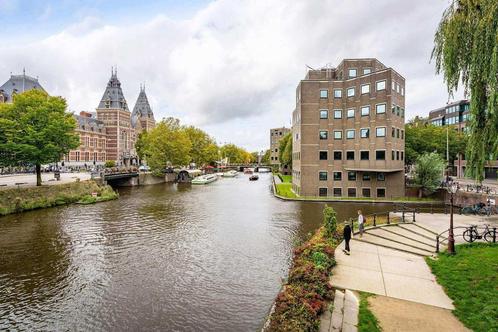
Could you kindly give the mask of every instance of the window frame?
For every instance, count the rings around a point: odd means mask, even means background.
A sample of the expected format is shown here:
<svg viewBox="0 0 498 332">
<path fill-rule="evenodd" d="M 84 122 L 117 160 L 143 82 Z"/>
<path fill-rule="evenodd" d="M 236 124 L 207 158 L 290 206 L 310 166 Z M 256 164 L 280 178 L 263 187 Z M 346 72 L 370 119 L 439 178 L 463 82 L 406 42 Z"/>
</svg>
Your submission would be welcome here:
<svg viewBox="0 0 498 332">
<path fill-rule="evenodd" d="M 342 119 L 342 109 L 334 109 L 334 119 Z M 336 117 L 337 112 L 338 113 L 340 114 L 340 117 Z"/>
<path fill-rule="evenodd" d="M 346 132 L 346 139 L 348 140 L 357 138 L 354 136 L 356 136 L 355 133 L 355 129 L 347 129 Z M 353 132 L 351 133 L 353 133 L 352 137 L 349 137 L 349 133 Z"/>
<path fill-rule="evenodd" d="M 329 111 L 328 109 L 320 109 L 319 112 L 319 119 L 328 119 L 328 115 Z M 324 117 L 322 117 L 322 113 L 325 112 L 326 116 Z"/>
<path fill-rule="evenodd" d="M 355 88 L 354 86 L 352 87 L 347 88 L 347 91 L 346 96 L 349 98 L 355 97 Z M 350 91 L 354 92 L 350 95 Z"/>
<path fill-rule="evenodd" d="M 360 94 L 362 95 L 369 94 L 370 92 L 370 84 L 368 83 L 364 84 L 363 83 L 360 87 Z M 368 88 L 366 92 L 363 91 L 363 88 L 366 87 Z"/>
<path fill-rule="evenodd" d="M 366 127 L 368 128 L 360 128 L 360 138 L 369 138 L 370 136 L 370 128 Z M 365 131 L 366 129 L 366 136 L 364 136 L 362 135 L 363 131 Z"/>
<path fill-rule="evenodd" d="M 342 140 L 343 138 L 343 130 L 334 130 L 334 140 Z M 340 133 L 340 138 L 338 138 L 336 137 L 336 133 Z"/>
<path fill-rule="evenodd" d="M 334 98 L 338 99 L 342 98 L 342 89 L 334 89 Z M 337 91 L 338 93 L 338 94 L 336 93 Z"/>
<path fill-rule="evenodd" d="M 376 91 L 385 91 L 386 89 L 386 79 L 382 79 L 384 80 L 380 80 L 376 81 L 375 88 L 376 86 Z M 383 83 L 383 88 L 380 88 L 379 90 L 379 83 Z"/>
<path fill-rule="evenodd" d="M 387 129 L 386 128 L 388 127 L 384 126 L 378 126 L 380 127 L 376 127 L 376 137 L 386 137 L 386 133 Z M 384 131 L 383 135 L 379 135 L 378 129 L 379 131 L 379 129 L 383 129 Z"/>
<path fill-rule="evenodd" d="M 319 161 L 324 161 L 328 160 L 328 150 L 319 150 Z M 324 153 L 326 154 L 326 158 L 324 159 L 321 158 L 321 154 Z"/>
<path fill-rule="evenodd" d="M 375 152 L 375 161 L 386 161 L 386 149 L 376 149 Z M 378 152 L 384 152 L 384 157 L 383 159 L 379 159 L 378 156 Z"/>
<path fill-rule="evenodd" d="M 360 109 L 360 113 L 361 117 L 370 116 L 370 105 L 364 105 L 366 106 L 361 106 Z M 368 109 L 368 113 L 366 114 L 364 114 L 364 109 Z"/>
<path fill-rule="evenodd" d="M 370 150 L 360 150 L 360 161 L 370 160 L 369 155 Z M 367 153 L 367 157 L 365 160 L 362 155 L 362 154 L 366 152 Z"/>
<path fill-rule="evenodd" d="M 375 113 L 378 114 L 386 114 L 387 108 L 387 103 L 379 103 L 375 105 Z M 384 109 L 383 112 L 379 112 L 378 108 L 380 107 L 378 106 L 383 106 Z"/>
<path fill-rule="evenodd" d="M 328 91 L 330 90 L 326 89 L 323 89 L 321 87 L 319 93 L 320 99 L 328 99 Z M 326 96 L 324 97 L 322 97 L 322 92 L 326 92 Z"/>
</svg>

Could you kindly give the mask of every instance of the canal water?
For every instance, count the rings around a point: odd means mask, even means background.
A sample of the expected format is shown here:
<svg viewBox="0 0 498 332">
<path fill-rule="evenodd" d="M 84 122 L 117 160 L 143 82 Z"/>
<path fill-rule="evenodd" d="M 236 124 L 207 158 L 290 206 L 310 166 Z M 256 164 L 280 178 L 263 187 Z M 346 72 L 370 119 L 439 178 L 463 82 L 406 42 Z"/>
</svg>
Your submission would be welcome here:
<svg viewBox="0 0 498 332">
<path fill-rule="evenodd" d="M 0 218 L 0 330 L 61 331 L 74 330 L 97 331 L 255 331 L 261 327 L 287 273 L 294 241 L 317 228 L 321 221 L 323 203 L 283 202 L 271 196 L 271 174 L 261 174 L 259 181 L 251 182 L 241 173 L 237 178 L 225 178 L 205 186 L 167 184 L 121 189 L 119 200 L 85 206 L 77 205 L 34 211 Z M 359 206 L 366 214 L 389 209 L 390 205 L 336 203 L 332 204 L 341 219 L 354 216 Z"/>
</svg>

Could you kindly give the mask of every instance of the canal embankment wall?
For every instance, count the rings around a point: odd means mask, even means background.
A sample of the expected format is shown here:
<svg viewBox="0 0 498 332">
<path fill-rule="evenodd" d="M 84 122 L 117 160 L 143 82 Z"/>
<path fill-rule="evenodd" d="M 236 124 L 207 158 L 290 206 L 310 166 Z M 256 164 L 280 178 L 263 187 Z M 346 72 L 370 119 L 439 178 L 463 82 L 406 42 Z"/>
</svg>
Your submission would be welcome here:
<svg viewBox="0 0 498 332">
<path fill-rule="evenodd" d="M 23 187 L 0 190 L 0 215 L 4 215 L 26 211 L 80 202 L 86 204 L 109 200 L 118 198 L 118 194 L 108 185 L 99 184 L 91 179 L 87 181 L 78 181 L 70 183 L 40 186 L 36 187 Z"/>
</svg>

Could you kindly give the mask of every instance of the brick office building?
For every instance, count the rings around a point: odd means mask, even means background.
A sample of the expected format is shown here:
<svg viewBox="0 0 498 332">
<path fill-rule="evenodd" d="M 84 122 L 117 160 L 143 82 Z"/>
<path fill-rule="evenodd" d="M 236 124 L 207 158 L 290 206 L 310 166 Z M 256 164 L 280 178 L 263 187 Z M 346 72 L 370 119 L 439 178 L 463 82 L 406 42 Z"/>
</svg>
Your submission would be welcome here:
<svg viewBox="0 0 498 332">
<path fill-rule="evenodd" d="M 345 59 L 335 68 L 325 68 L 317 70 L 309 70 L 305 78 L 301 80 L 296 90 L 296 107 L 293 113 L 292 135 L 293 139 L 293 189 L 296 194 L 303 196 L 319 196 L 392 198 L 404 196 L 404 147 L 405 79 L 393 69 L 387 67 L 375 59 Z"/>
<path fill-rule="evenodd" d="M 270 129 L 270 164 L 280 169 L 279 150 L 280 141 L 289 131 L 290 133 L 290 129 L 285 127 L 280 127 L 282 128 L 278 128 Z M 281 170 L 284 171 L 288 171 L 286 170 Z"/>
</svg>

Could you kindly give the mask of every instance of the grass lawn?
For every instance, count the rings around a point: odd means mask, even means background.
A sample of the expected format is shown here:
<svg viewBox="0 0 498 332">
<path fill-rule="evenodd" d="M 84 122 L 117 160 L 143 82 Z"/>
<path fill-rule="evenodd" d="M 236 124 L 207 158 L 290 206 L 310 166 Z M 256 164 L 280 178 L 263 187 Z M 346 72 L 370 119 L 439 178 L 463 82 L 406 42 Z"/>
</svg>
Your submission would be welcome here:
<svg viewBox="0 0 498 332">
<path fill-rule="evenodd" d="M 290 175 L 283 175 L 279 173 L 278 175 L 282 182 L 285 183 L 292 183 L 292 176 Z"/>
<path fill-rule="evenodd" d="M 456 249 L 457 254 L 453 256 L 444 253 L 440 254 L 436 260 L 427 258 L 427 262 L 436 276 L 438 281 L 444 288 L 449 297 L 454 301 L 455 309 L 454 314 L 469 328 L 475 331 L 498 331 L 498 244 L 474 243 L 470 244 L 458 245 Z"/>
<path fill-rule="evenodd" d="M 368 301 L 368 297 L 372 296 L 373 294 L 361 292 L 360 295 L 359 318 L 358 327 L 358 332 L 379 332 L 381 331 L 378 320 L 370 310 L 368 306 L 369 306 Z"/>
<path fill-rule="evenodd" d="M 283 197 L 290 198 L 297 198 L 297 197 L 293 191 L 292 193 L 292 183 L 282 183 L 280 184 L 276 184 L 276 186 L 277 194 Z"/>
</svg>

